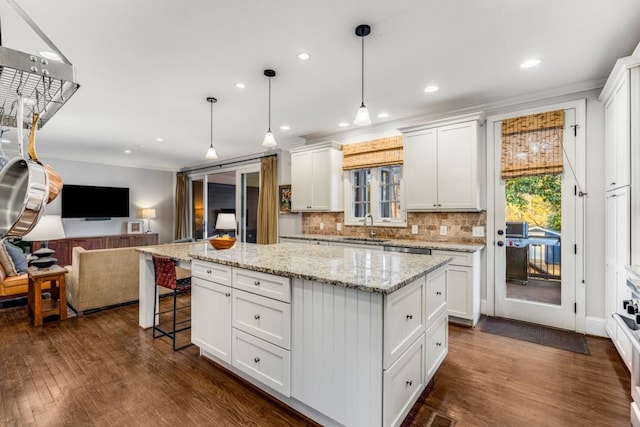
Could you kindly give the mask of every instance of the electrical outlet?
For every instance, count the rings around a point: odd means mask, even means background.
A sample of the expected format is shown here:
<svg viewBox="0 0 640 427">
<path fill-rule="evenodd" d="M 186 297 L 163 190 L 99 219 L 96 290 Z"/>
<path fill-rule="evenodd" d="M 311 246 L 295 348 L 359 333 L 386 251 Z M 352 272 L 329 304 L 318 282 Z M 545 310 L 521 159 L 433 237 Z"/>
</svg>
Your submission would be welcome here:
<svg viewBox="0 0 640 427">
<path fill-rule="evenodd" d="M 442 236 L 446 236 L 447 234 L 447 226 L 440 226 L 440 235 Z"/>
<path fill-rule="evenodd" d="M 414 235 L 418 234 L 418 225 L 412 225 L 411 228 L 411 234 L 415 234 Z"/>
<path fill-rule="evenodd" d="M 342 223 L 337 223 L 336 225 L 336 229 L 337 231 L 341 231 L 342 229 Z"/>
<path fill-rule="evenodd" d="M 320 223 L 319 225 L 319 229 L 322 230 L 324 230 L 324 223 Z"/>
<path fill-rule="evenodd" d="M 475 237 L 484 237 L 484 227 L 480 226 L 474 226 L 472 229 L 472 236 Z"/>
</svg>

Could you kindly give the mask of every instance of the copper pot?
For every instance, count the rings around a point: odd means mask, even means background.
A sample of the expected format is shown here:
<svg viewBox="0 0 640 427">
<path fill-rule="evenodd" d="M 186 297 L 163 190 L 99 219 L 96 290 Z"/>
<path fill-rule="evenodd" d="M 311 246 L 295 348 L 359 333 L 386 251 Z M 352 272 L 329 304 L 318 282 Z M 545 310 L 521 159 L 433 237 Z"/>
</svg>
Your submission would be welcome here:
<svg viewBox="0 0 640 427">
<path fill-rule="evenodd" d="M 29 135 L 28 148 L 27 148 L 30 159 L 43 166 L 48 177 L 49 189 L 48 203 L 51 203 L 60 193 L 63 186 L 63 182 L 61 176 L 55 172 L 51 166 L 43 163 L 39 160 L 36 152 L 35 143 L 36 134 L 39 117 L 39 113 L 34 113 L 32 117 L 32 126 Z"/>
</svg>

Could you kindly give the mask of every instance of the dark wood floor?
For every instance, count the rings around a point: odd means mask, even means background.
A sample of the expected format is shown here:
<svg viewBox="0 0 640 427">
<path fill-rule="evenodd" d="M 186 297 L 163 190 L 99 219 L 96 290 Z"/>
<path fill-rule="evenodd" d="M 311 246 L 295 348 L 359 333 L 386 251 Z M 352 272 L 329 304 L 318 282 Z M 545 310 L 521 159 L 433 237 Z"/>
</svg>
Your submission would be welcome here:
<svg viewBox="0 0 640 427">
<path fill-rule="evenodd" d="M 138 306 L 132 305 L 58 322 L 49 322 L 39 329 L 29 325 L 25 308 L 0 309 L 0 425 L 136 425 L 287 426 L 310 425 L 309 421 L 208 361 L 199 357 L 197 348 L 193 347 L 174 353 L 166 340 L 152 340 L 150 331 L 142 331 L 137 326 Z M 434 413 L 453 418 L 457 426 L 625 426 L 629 424 L 629 375 L 609 340 L 589 337 L 591 357 L 488 334 L 475 330 L 451 325 L 450 330 L 450 353 L 437 375 L 431 391 L 423 395 L 413 411 L 414 416 L 406 425 L 424 426 Z"/>
</svg>

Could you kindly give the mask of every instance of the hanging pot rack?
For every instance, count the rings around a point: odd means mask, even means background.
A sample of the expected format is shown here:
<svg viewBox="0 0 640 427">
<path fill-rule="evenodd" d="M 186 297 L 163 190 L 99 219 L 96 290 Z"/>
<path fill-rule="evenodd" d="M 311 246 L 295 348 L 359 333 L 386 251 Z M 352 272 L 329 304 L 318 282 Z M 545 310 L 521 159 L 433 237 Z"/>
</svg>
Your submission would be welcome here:
<svg viewBox="0 0 640 427">
<path fill-rule="evenodd" d="M 30 129 L 33 115 L 37 112 L 40 116 L 38 124 L 38 129 L 45 125 L 81 86 L 76 81 L 75 68 L 49 38 L 14 0 L 6 0 L 39 37 L 61 58 L 61 62 L 22 52 L 2 46 L 0 31 L 0 127 L 4 126 L 18 129 L 18 98 L 22 98 L 24 106 L 21 129 Z"/>
</svg>

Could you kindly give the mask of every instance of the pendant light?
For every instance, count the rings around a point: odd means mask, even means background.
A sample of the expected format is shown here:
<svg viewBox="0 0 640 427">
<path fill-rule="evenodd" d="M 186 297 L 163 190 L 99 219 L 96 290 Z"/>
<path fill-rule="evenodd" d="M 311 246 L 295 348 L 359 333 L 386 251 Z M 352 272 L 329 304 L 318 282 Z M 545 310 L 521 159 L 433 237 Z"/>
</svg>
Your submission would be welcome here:
<svg viewBox="0 0 640 427">
<path fill-rule="evenodd" d="M 275 76 L 276 72 L 270 69 L 264 69 L 264 74 L 269 80 L 268 110 L 268 130 L 263 140 L 262 145 L 269 148 L 278 146 L 277 145 L 275 138 L 271 130 L 270 123 L 271 125 L 271 78 Z"/>
<path fill-rule="evenodd" d="M 218 158 L 216 151 L 213 145 L 213 104 L 217 102 L 217 99 L 213 97 L 207 97 L 206 100 L 210 103 L 211 109 L 211 121 L 210 146 L 207 152 L 205 157 L 208 159 L 214 160 Z"/>
<path fill-rule="evenodd" d="M 363 126 L 370 125 L 371 121 L 369 113 L 364 103 L 364 37 L 368 36 L 371 31 L 371 26 L 364 24 L 358 25 L 355 29 L 355 34 L 360 37 L 362 42 L 361 69 L 361 105 L 357 112 L 356 118 L 353 123 L 357 126 Z"/>
</svg>

